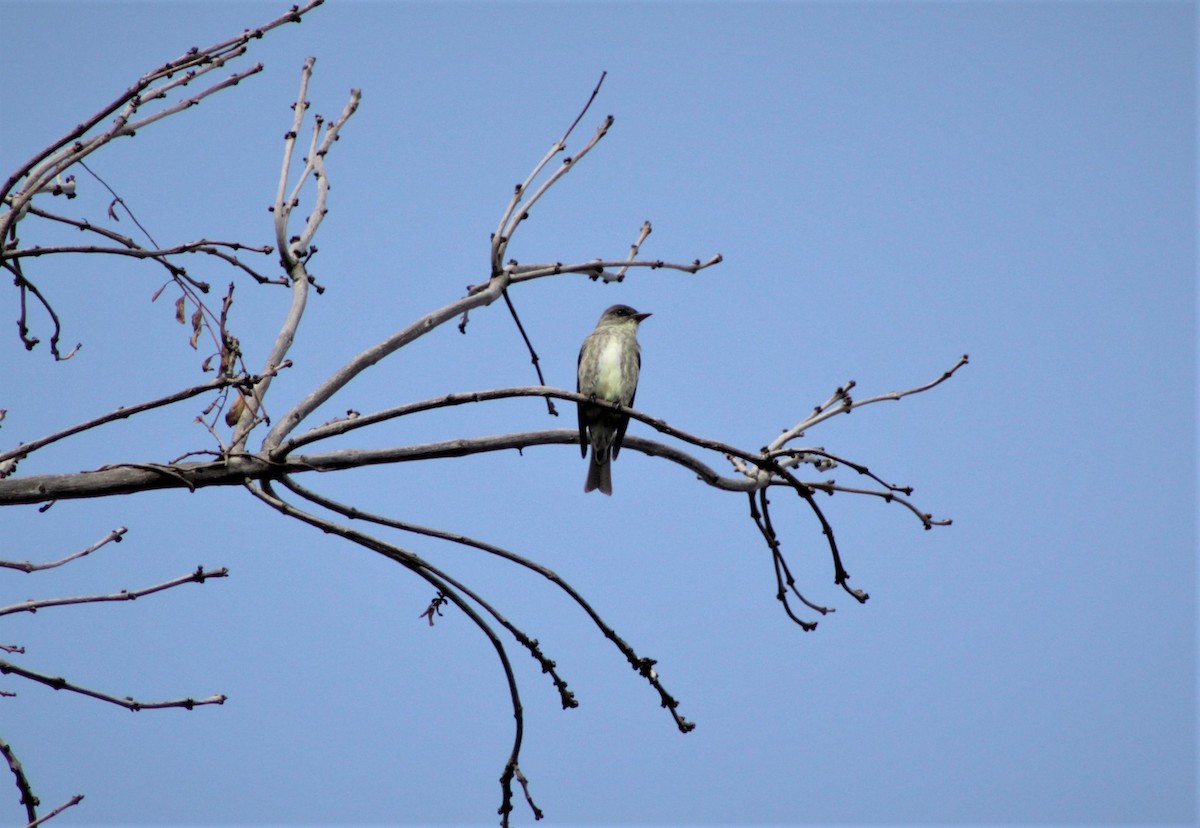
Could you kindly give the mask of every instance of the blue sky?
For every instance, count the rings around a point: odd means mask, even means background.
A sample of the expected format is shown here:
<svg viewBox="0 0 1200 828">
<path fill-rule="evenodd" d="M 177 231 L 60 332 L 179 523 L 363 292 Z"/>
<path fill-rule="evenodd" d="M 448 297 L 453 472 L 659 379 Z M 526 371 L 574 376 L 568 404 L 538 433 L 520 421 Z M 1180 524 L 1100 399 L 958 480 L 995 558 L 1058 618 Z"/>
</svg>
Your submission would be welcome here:
<svg viewBox="0 0 1200 828">
<path fill-rule="evenodd" d="M 614 498 L 581 493 L 586 468 L 571 445 L 444 462 L 427 468 L 382 467 L 300 481 L 368 509 L 485 538 L 558 570 L 658 671 L 698 729 L 684 736 L 613 647 L 549 584 L 465 550 L 407 537 L 398 541 L 482 590 L 554 658 L 582 704 L 566 712 L 533 661 L 511 646 L 527 718 L 522 767 L 550 824 L 1191 823 L 1196 819 L 1196 13 L 1191 3 L 415 4 L 332 2 L 252 47 L 265 72 L 90 159 L 163 245 L 205 237 L 267 243 L 281 145 L 304 56 L 316 55 L 312 108 L 333 116 L 357 86 L 364 101 L 328 159 L 332 201 L 311 268 L 328 291 L 312 300 L 287 372 L 272 388 L 281 409 L 351 356 L 486 277 L 488 240 L 512 190 L 576 115 L 603 70 L 609 74 L 569 153 L 611 112 L 615 128 L 534 212 L 509 251 L 522 262 L 620 258 L 649 218 L 648 257 L 687 261 L 721 252 L 725 263 L 695 276 L 647 270 L 613 286 L 562 276 L 513 291 L 551 385 L 572 386 L 576 349 L 604 307 L 620 300 L 646 311 L 639 407 L 681 428 L 753 450 L 853 378 L 861 396 L 919 385 L 970 353 L 972 364 L 935 391 L 823 423 L 807 439 L 916 489 L 915 502 L 954 525 L 925 532 L 905 510 L 839 494 L 825 503 L 863 607 L 837 589 L 812 515 L 776 494 L 777 526 L 806 596 L 838 609 L 805 634 L 779 611 L 768 555 L 739 495 L 716 493 L 665 461 L 625 451 L 614 467 Z M 133 713 L 4 677 L 0 725 L 47 805 L 81 792 L 88 798 L 53 824 L 493 824 L 512 723 L 503 677 L 486 640 L 453 610 L 431 630 L 420 617 L 431 590 L 386 560 L 282 519 L 239 491 L 204 490 L 6 510 L 0 517 L 0 558 L 51 560 L 127 525 L 126 541 L 58 571 L 0 576 L 0 603 L 145 586 L 205 566 L 229 566 L 233 577 L 120 605 L 68 607 L 8 618 L 0 642 L 25 645 L 21 663 L 124 696 L 226 695 L 224 707 Z M 19 346 L 15 291 L 0 290 L 2 447 L 202 380 L 199 365 L 150 265 L 46 258 L 26 266 L 84 348 L 66 364 Z M 7 172 L 163 61 L 274 17 L 280 3 L 5 3 L 0 61 L 0 157 Z M 474 312 L 466 337 L 449 325 L 366 372 L 314 420 L 458 391 L 534 383 L 527 355 L 503 307 Z M 119 461 L 164 461 L 212 442 L 194 423 L 199 401 L 66 442 L 23 463 L 22 474 L 81 470 Z M 336 444 L 381 447 L 461 435 L 570 426 L 527 400 L 407 420 Z M 285 291 L 238 282 L 233 323 L 253 364 L 260 364 L 286 307 Z M 82 173 L 78 200 L 42 205 L 103 222 L 109 196 Z M 3 820 L 20 819 L 15 789 L 0 787 Z M 193 270 L 223 287 L 233 274 L 198 261 Z M 23 242 L 53 244 L 64 237 L 24 225 Z"/>
</svg>

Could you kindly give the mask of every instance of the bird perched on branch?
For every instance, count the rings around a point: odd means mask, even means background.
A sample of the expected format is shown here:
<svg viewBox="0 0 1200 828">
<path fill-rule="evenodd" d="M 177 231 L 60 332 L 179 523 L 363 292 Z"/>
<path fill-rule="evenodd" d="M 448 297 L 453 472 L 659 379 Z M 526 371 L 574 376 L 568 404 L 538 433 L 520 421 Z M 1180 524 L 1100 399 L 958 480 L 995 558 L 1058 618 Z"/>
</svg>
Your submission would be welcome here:
<svg viewBox="0 0 1200 828">
<path fill-rule="evenodd" d="M 577 391 L 595 400 L 602 400 L 632 407 L 636 393 L 640 369 L 640 350 L 636 335 L 640 323 L 652 314 L 639 312 L 626 305 L 618 304 L 605 310 L 592 333 L 586 337 L 579 353 Z M 628 415 L 590 403 L 578 403 L 578 415 L 581 452 L 586 457 L 589 444 L 592 450 L 584 491 L 589 492 L 596 489 L 607 495 L 612 495 L 611 461 L 619 452 L 629 420 Z"/>
</svg>

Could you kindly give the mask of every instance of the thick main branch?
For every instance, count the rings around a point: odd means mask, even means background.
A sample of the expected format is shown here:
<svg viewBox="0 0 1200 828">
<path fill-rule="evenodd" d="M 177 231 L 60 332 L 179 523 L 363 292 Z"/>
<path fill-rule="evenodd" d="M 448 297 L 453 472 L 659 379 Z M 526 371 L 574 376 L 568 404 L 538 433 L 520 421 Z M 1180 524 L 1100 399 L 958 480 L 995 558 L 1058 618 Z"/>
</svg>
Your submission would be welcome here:
<svg viewBox="0 0 1200 828">
<path fill-rule="evenodd" d="M 334 471 L 372 465 L 444 458 L 508 449 L 520 450 L 534 445 L 575 444 L 578 440 L 577 430 L 558 429 L 460 439 L 387 449 L 348 449 L 309 455 L 296 455 L 280 462 L 271 462 L 258 455 L 243 454 L 226 460 L 169 464 L 139 463 L 116 464 L 91 471 L 63 474 L 30 476 L 0 480 L 0 505 L 31 504 L 63 499 L 83 499 L 136 493 L 145 491 L 182 488 L 192 490 L 213 486 L 239 486 L 250 480 L 275 479 L 283 475 L 312 471 Z M 638 449 L 641 441 L 626 437 L 626 444 Z"/>
</svg>

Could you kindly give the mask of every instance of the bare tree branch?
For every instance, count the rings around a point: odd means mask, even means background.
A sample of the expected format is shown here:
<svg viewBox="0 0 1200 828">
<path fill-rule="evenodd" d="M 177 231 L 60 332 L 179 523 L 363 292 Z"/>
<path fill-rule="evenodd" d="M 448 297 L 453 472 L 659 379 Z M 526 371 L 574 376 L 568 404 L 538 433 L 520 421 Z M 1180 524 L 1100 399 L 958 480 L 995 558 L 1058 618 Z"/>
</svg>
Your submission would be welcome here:
<svg viewBox="0 0 1200 828">
<path fill-rule="evenodd" d="M 326 471 L 370 465 L 452 457 L 509 449 L 522 449 L 537 445 L 574 444 L 578 437 L 576 430 L 566 429 L 475 437 L 385 449 L 344 449 L 316 454 L 296 455 L 290 450 L 300 445 L 408 414 L 448 406 L 525 396 L 548 396 L 575 403 L 589 399 L 575 392 L 543 386 L 530 386 L 449 395 L 320 426 L 273 452 L 276 460 L 267 455 L 235 454 L 214 462 L 166 464 L 118 464 L 83 473 L 0 480 L 0 503 L 40 503 L 48 500 L 93 497 L 180 486 L 193 490 L 212 485 L 241 485 L 246 479 L 266 479 L 306 471 Z M 676 439 L 741 460 L 755 469 L 738 478 L 725 478 L 691 455 L 657 442 L 627 435 L 625 445 L 652 456 L 663 457 L 691 469 L 707 484 L 729 491 L 752 491 L 769 484 L 774 473 L 791 486 L 783 471 L 787 465 L 795 465 L 802 454 L 823 454 L 821 449 L 788 449 L 784 454 L 750 451 L 678 429 L 662 420 L 634 409 L 622 409 L 624 413 Z M 897 492 L 888 491 L 888 500 L 903 500 Z M 618 406 L 594 400 L 593 405 Z"/>
<path fill-rule="evenodd" d="M 112 196 L 110 217 L 120 204 L 149 241 L 148 246 L 118 232 L 34 207 L 35 196 L 75 194 L 75 177 L 63 175 L 102 147 L 185 110 L 261 71 L 261 63 L 220 78 L 214 73 L 246 54 L 252 40 L 287 22 L 297 22 L 322 0 L 308 0 L 267 24 L 203 49 L 194 49 L 143 76 L 112 103 L 39 152 L 0 186 L 0 266 L 13 276 L 19 297 L 18 331 L 22 345 L 31 350 L 40 341 L 30 329 L 28 309 L 41 306 L 51 321 L 50 352 L 59 360 L 75 354 L 59 352 L 61 325 L 50 298 L 23 273 L 23 262 L 70 254 L 115 256 L 154 262 L 169 275 L 153 298 L 175 284 L 175 319 L 189 327 L 192 348 L 206 331 L 215 346 L 201 366 L 218 374 L 215 380 L 103 415 L 0 453 L 0 505 L 43 503 L 172 488 L 238 487 L 284 516 L 386 557 L 423 580 L 436 594 L 420 617 L 432 626 L 445 607 L 456 607 L 492 644 L 504 674 L 515 722 L 512 746 L 501 775 L 501 825 L 508 826 L 518 783 L 535 819 L 542 818 L 519 764 L 524 732 L 523 706 L 503 632 L 507 632 L 549 676 L 565 710 L 579 702 L 539 643 L 485 593 L 392 541 L 336 522 L 341 518 L 443 541 L 515 564 L 550 581 L 580 609 L 656 692 L 681 733 L 694 729 L 658 676 L 655 660 L 639 655 L 569 582 L 528 557 L 475 538 L 361 510 L 309 490 L 295 481 L 300 474 L 449 458 L 542 445 L 576 445 L 579 433 L 572 428 L 470 436 L 420 444 L 373 448 L 347 447 L 301 454 L 304 447 L 398 418 L 468 404 L 496 404 L 503 399 L 540 396 L 555 415 L 554 400 L 610 407 L 651 427 L 670 442 L 626 435 L 623 447 L 681 465 L 710 487 L 748 495 L 749 514 L 770 553 L 778 598 L 787 616 L 806 631 L 817 625 L 800 617 L 806 609 L 823 616 L 835 610 L 806 598 L 797 587 L 773 518 L 770 494 L 783 487 L 805 503 L 819 525 L 831 558 L 834 582 L 861 603 L 868 593 L 852 588 L 833 529 L 816 495 L 864 495 L 903 505 L 926 527 L 949 524 L 914 505 L 911 486 L 896 485 L 864 464 L 820 448 L 794 445 L 809 429 L 838 414 L 884 400 L 896 400 L 932 389 L 968 363 L 965 355 L 939 378 L 916 387 L 855 401 L 853 380 L 767 445 L 748 449 L 682 430 L 652 415 L 544 384 L 537 349 L 513 302 L 512 288 L 532 280 L 567 275 L 618 283 L 632 270 L 666 270 L 693 275 L 723 261 L 719 254 L 685 263 L 645 258 L 642 249 L 653 229 L 646 220 L 624 258 L 520 263 L 508 255 L 515 235 L 537 204 L 605 137 L 615 121 L 609 114 L 575 154 L 550 167 L 601 91 L 604 73 L 569 127 L 512 192 L 489 243 L 486 279 L 366 349 L 289 401 L 267 400 L 274 375 L 287 365 L 312 290 L 323 291 L 309 270 L 316 235 L 329 209 L 327 156 L 362 99 L 356 88 L 332 122 L 317 114 L 306 122 L 315 57 L 303 62 L 271 209 L 274 246 L 207 239 L 160 246 L 117 192 L 95 175 Z M 469 313 L 503 298 L 535 368 L 539 385 L 443 395 L 301 429 L 304 422 L 370 367 L 456 317 L 464 333 Z M 216 448 L 176 447 L 170 462 L 118 462 L 91 471 L 10 478 L 18 462 L 39 449 L 100 426 L 211 392 L 213 397 L 196 420 L 210 432 Z M 290 286 L 289 306 L 258 375 L 249 375 L 237 336 L 227 326 L 235 293 L 232 280 L 219 310 L 204 303 L 210 284 L 190 276 L 177 258 L 192 253 L 214 258 L 264 283 Z M 107 594 L 31 600 L 0 608 L 0 616 L 71 604 L 124 601 L 227 574 L 227 570 L 197 568 L 193 573 L 143 589 Z M 224 703 L 224 695 L 149 703 L 117 697 L 0 659 L 0 671 L 135 710 Z M 23 245 L 16 231 L 21 221 L 30 218 L 81 230 L 92 244 Z M 92 546 L 50 563 L 0 561 L 0 567 L 30 572 L 68 564 L 123 536 L 123 526 Z M 32 826 L 79 802 L 79 796 L 38 820 L 32 791 L 10 749 L 2 742 Z M 279 256 L 282 274 L 268 277 L 237 257 L 242 251 Z M 826 474 L 841 465 L 857 474 L 856 486 L 840 484 Z M 246 448 L 250 435 L 259 424 L 270 425 L 257 452 Z M 313 201 L 301 223 L 292 220 L 304 197 Z M 717 472 L 704 452 L 714 452 L 729 467 Z M 227 443 L 218 428 L 222 413 L 233 432 Z M 0 653 L 24 653 L 18 645 L 4 645 Z M 295 146 L 307 128 L 306 149 Z"/>
<path fill-rule="evenodd" d="M 239 242 L 204 239 L 182 243 L 166 248 L 145 248 L 129 237 L 85 220 L 58 215 L 41 209 L 31 204 L 28 210 L 29 215 L 70 226 L 85 232 L 94 233 L 119 244 L 122 247 L 105 247 L 98 245 L 83 245 L 21 248 L 8 251 L 5 256 L 13 258 L 30 258 L 39 256 L 70 253 L 119 255 L 134 258 L 155 260 L 167 268 L 173 277 L 187 278 L 198 289 L 208 290 L 208 286 L 203 283 L 191 280 L 186 271 L 170 262 L 167 257 L 185 254 L 204 254 L 218 258 L 236 267 L 261 284 L 284 284 L 282 278 L 271 278 L 263 275 L 225 250 L 238 251 L 242 250 L 267 256 L 275 251 L 271 245 L 252 245 Z"/>
<path fill-rule="evenodd" d="M 37 564 L 28 561 L 20 562 L 0 560 L 0 568 L 7 568 L 19 570 L 28 573 L 54 568 L 86 556 L 111 542 L 120 542 L 124 534 L 128 531 L 126 527 L 122 526 L 113 530 L 99 541 L 92 545 L 58 560 L 49 563 Z"/>
<path fill-rule="evenodd" d="M 579 706 L 573 694 L 568 688 L 567 682 L 557 673 L 555 662 L 546 657 L 536 639 L 531 638 L 522 630 L 514 625 L 488 602 L 471 589 L 442 571 L 434 570 L 438 577 L 442 578 L 461 594 L 478 604 L 514 637 L 538 662 L 543 672 L 549 674 L 560 696 L 564 709 Z M 434 530 L 422 531 L 404 522 L 370 514 L 322 496 L 296 483 L 287 476 L 283 476 L 279 481 L 294 493 L 315 504 L 353 519 L 359 519 L 385 526 L 435 537 Z M 429 616 L 430 627 L 433 623 L 432 615 L 437 599 L 421 617 Z M 519 557 L 509 553 L 500 555 L 511 560 Z M 474 545 L 463 540 L 464 545 Z"/>
<path fill-rule="evenodd" d="M 38 821 L 36 809 L 40 801 L 33 792 L 32 788 L 20 762 L 9 744 L 0 737 L 0 752 L 5 758 L 14 777 L 16 786 L 21 795 L 20 802 L 26 809 L 27 821 L 32 824 Z"/>
<path fill-rule="evenodd" d="M 252 387 L 249 402 L 236 427 L 231 445 L 233 451 L 241 451 L 263 405 L 274 372 L 284 361 L 294 339 L 306 305 L 310 277 L 305 266 L 313 238 L 327 211 L 326 205 L 329 186 L 324 164 L 324 158 L 346 122 L 355 112 L 361 99 L 361 90 L 352 88 L 349 100 L 339 117 L 325 128 L 324 136 L 318 145 L 323 120 L 319 115 L 315 120 L 310 153 L 288 200 L 283 199 L 287 189 L 295 143 L 308 103 L 306 93 L 316 59 L 310 56 L 302 66 L 300 88 L 295 104 L 292 128 L 286 133 L 282 167 L 273 210 L 277 244 L 283 264 L 292 284 L 292 303 L 263 369 L 262 376 Z M 288 238 L 289 218 L 298 201 L 300 191 L 310 177 L 315 179 L 317 191 L 316 204 L 306 222 L 305 229 L 299 235 Z"/>
<path fill-rule="evenodd" d="M 32 599 L 5 607 L 0 607 L 0 616 L 23 612 L 34 612 L 47 607 L 104 602 L 129 601 L 189 583 L 204 583 L 207 579 L 228 577 L 228 568 L 206 570 L 202 567 L 197 567 L 196 571 L 162 583 L 136 590 L 122 590 L 117 593 L 88 596 L 76 596 L 48 599 Z"/>
<path fill-rule="evenodd" d="M 43 684 L 57 690 L 65 690 L 117 705 L 136 712 L 144 709 L 181 708 L 190 710 L 198 706 L 223 704 L 227 698 L 220 694 L 200 699 L 188 698 L 151 702 L 138 701 L 130 697 L 118 697 L 75 684 L 62 677 L 51 676 L 27 669 L 6 660 L 0 659 L 0 674 L 13 674 Z"/>
<path fill-rule="evenodd" d="M 769 452 L 778 453 L 786 443 L 802 436 L 806 430 L 831 417 L 871 404 L 883 401 L 897 401 L 905 397 L 927 391 L 933 388 L 952 377 L 957 370 L 969 363 L 969 355 L 963 354 L 954 365 L 937 378 L 925 384 L 902 391 L 890 392 L 856 401 L 851 398 L 849 392 L 855 385 L 855 381 L 849 381 L 845 386 L 838 388 L 830 399 L 814 409 L 813 413 L 777 437 L 768 447 Z"/>
<path fill-rule="evenodd" d="M 631 246 L 626 264 L 621 267 L 610 281 L 622 281 L 632 263 L 636 261 L 642 245 L 652 232 L 652 226 L 650 221 L 645 221 L 639 232 L 639 236 Z"/>
<path fill-rule="evenodd" d="M 52 329 L 49 345 L 51 353 L 56 361 L 62 361 L 72 358 L 81 347 L 83 343 L 78 343 L 65 355 L 59 351 L 58 344 L 62 329 L 60 319 L 49 302 L 35 284 L 26 278 L 19 259 L 7 261 L 0 249 L 0 264 L 14 276 L 14 283 L 18 289 L 19 298 L 18 335 L 26 350 L 32 350 L 41 340 L 31 335 L 28 323 L 27 295 L 32 295 L 42 307 L 51 321 Z"/>
<path fill-rule="evenodd" d="M 778 473 L 808 505 L 819 521 L 829 549 L 834 567 L 834 582 L 862 604 L 870 598 L 864 590 L 850 588 L 847 582 L 850 576 L 843 565 L 833 529 L 822 510 L 813 496 L 813 489 L 796 478 L 788 471 L 779 468 Z"/>
<path fill-rule="evenodd" d="M 241 383 L 241 380 L 224 377 L 143 403 L 121 408 L 47 436 L 20 445 L 6 452 L 0 453 L 0 478 L 7 477 L 15 470 L 16 462 L 37 450 L 58 441 L 111 422 L 117 421 L 143 412 L 175 403 L 215 390 Z"/>
<path fill-rule="evenodd" d="M 512 666 L 503 643 L 488 623 L 458 591 L 461 587 L 439 570 L 413 553 L 374 537 L 334 523 L 292 506 L 274 494 L 269 482 L 264 482 L 261 488 L 247 484 L 247 490 L 264 502 L 282 513 L 329 533 L 335 534 L 380 554 L 400 564 L 428 582 L 460 609 L 491 642 L 501 663 L 507 681 L 515 722 L 513 746 L 500 781 L 502 786 L 501 825 L 508 826 L 512 795 L 512 780 L 519 771 L 519 755 L 523 739 L 524 721 L 519 691 Z"/>
<path fill-rule="evenodd" d="M 776 597 L 781 603 L 787 616 L 807 632 L 817 629 L 817 622 L 804 621 L 795 615 L 788 601 L 788 591 L 792 592 L 806 605 L 823 615 L 836 610 L 811 603 L 796 588 L 794 579 L 783 555 L 780 542 L 770 521 L 767 488 L 749 493 L 750 516 L 762 534 L 772 555 L 773 564 L 777 587 Z"/>
<path fill-rule="evenodd" d="M 744 450 L 725 443 L 689 433 L 669 425 L 665 421 L 640 411 L 601 400 L 593 400 L 590 396 L 567 390 L 544 386 L 526 386 L 470 392 L 458 392 L 427 400 L 405 404 L 378 412 L 338 420 L 315 427 L 299 437 L 287 442 L 280 453 L 290 453 L 293 449 L 317 440 L 339 435 L 380 422 L 424 411 L 470 403 L 479 403 L 508 398 L 534 396 L 549 396 L 573 403 L 585 402 L 619 410 L 665 434 L 713 451 L 738 457 L 752 464 L 774 462 L 772 458 L 762 459 L 758 453 Z"/>
<path fill-rule="evenodd" d="M 81 794 L 76 794 L 50 812 L 26 825 L 25 828 L 37 828 L 37 826 L 43 825 L 51 819 L 57 816 L 69 808 L 79 804 L 85 797 Z"/>
<path fill-rule="evenodd" d="M 68 359 L 79 349 L 80 344 L 63 356 L 57 348 L 62 326 L 51 304 L 32 281 L 22 274 L 20 259 L 31 251 L 20 249 L 16 226 L 30 211 L 31 201 L 37 194 L 62 192 L 61 177 L 64 172 L 116 138 L 131 135 L 157 121 L 192 107 L 208 96 L 232 86 L 262 69 L 261 63 L 215 83 L 190 97 L 168 105 L 139 119 L 135 117 L 149 103 L 160 99 L 244 54 L 248 43 L 265 32 L 289 22 L 299 22 L 304 14 L 321 4 L 324 0 L 310 0 L 264 25 L 202 50 L 194 48 L 181 57 L 145 75 L 107 106 L 40 151 L 11 175 L 0 188 L 0 203 L 9 209 L 0 209 L 0 264 L 14 276 L 20 297 L 19 335 L 26 348 L 31 350 L 40 341 L 29 333 L 26 299 L 30 294 L 42 305 L 53 326 L 49 349 L 56 360 Z M 185 271 L 168 263 L 164 257 L 149 256 L 172 270 L 172 277 L 187 292 Z M 102 121 L 115 113 L 119 114 L 105 130 L 89 135 Z M 197 297 L 191 296 L 200 313 L 203 306 Z M 197 289 L 207 289 L 196 282 Z M 235 266 L 246 268 L 238 261 Z"/>
<path fill-rule="evenodd" d="M 539 384 L 544 385 L 545 381 L 536 351 L 526 331 L 508 291 L 504 290 L 502 295 L 512 318 L 528 350 Z M 559 416 L 554 406 L 551 398 L 546 397 L 548 412 L 551 416 Z"/>
<path fill-rule="evenodd" d="M 502 256 L 520 223 L 529 218 L 531 208 L 579 161 L 603 138 L 614 123 L 614 116 L 608 115 L 590 139 L 575 156 L 564 158 L 563 162 L 538 188 L 515 216 L 511 217 L 501 236 L 500 254 Z M 557 145 L 559 151 L 566 146 L 561 143 Z"/>
<path fill-rule="evenodd" d="M 278 447 L 297 425 L 367 368 L 447 322 L 475 308 L 488 305 L 500 297 L 511 276 L 507 270 L 484 285 L 471 288 L 467 295 L 439 309 L 426 314 L 403 329 L 357 355 L 319 385 L 276 422 L 263 444 L 263 449 L 274 457 L 279 456 Z M 593 264 L 540 266 L 538 270 L 526 272 L 522 279 L 539 278 L 569 272 L 595 272 L 598 276 L 606 266 L 622 266 L 670 267 L 693 272 L 719 262 L 721 257 L 715 257 L 707 262 L 693 265 L 673 265 L 660 262 L 597 262 Z"/>
<path fill-rule="evenodd" d="M 485 284 L 470 286 L 467 296 L 428 314 L 352 359 L 280 418 L 264 440 L 263 449 L 274 457 L 278 446 L 297 425 L 365 369 L 451 319 L 467 316 L 472 309 L 490 304 L 500 297 L 506 297 L 509 284 L 571 272 L 588 274 L 591 278 L 616 280 L 620 277 L 604 272 L 607 266 L 621 267 L 620 279 L 629 267 L 669 268 L 693 273 L 722 261 L 719 254 L 703 263 L 696 259 L 691 265 L 631 260 L 612 262 L 600 260 L 572 265 L 555 264 L 520 267 L 515 261 L 503 266 L 501 261 L 516 229 L 529 215 L 529 209 L 576 163 L 584 157 L 607 132 L 613 121 L 610 114 L 593 136 L 573 158 L 566 158 L 561 166 L 542 183 L 518 213 L 526 191 L 552 157 L 565 148 L 565 141 L 592 102 L 603 80 L 603 74 L 591 98 L 573 124 L 522 184 L 518 185 L 511 202 L 502 217 L 499 230 L 492 236 L 492 275 Z M 278 229 L 283 190 L 281 186 L 276 205 Z M 287 140 L 293 143 L 299 122 L 298 116 Z M 285 152 L 285 174 L 290 162 L 290 146 Z M 302 82 L 298 109 L 301 105 L 307 82 Z M 537 358 L 530 343 L 529 347 L 536 368 Z M 276 231 L 282 249 L 282 233 Z M 509 307 L 516 319 L 516 314 L 510 303 Z"/>
<path fill-rule="evenodd" d="M 501 272 L 503 260 L 515 229 L 528 215 L 528 208 L 533 204 L 532 200 L 519 215 L 514 216 L 516 209 L 521 203 L 531 185 L 554 156 L 565 150 L 566 141 L 592 105 L 608 73 L 603 71 L 590 96 L 574 120 L 522 183 L 516 185 L 512 198 L 502 216 L 496 231 L 491 236 L 491 274 L 493 278 Z M 582 156 L 603 134 L 612 123 L 611 115 L 589 145 L 577 156 L 575 160 Z M 560 176 L 570 167 L 570 158 L 561 169 Z M 538 195 L 549 187 L 553 181 L 544 184 Z"/>
<path fill-rule="evenodd" d="M 143 103 L 161 97 L 176 86 L 184 84 L 242 54 L 246 43 L 268 31 L 289 22 L 299 22 L 305 13 L 322 4 L 325 0 L 309 0 L 301 6 L 292 6 L 288 12 L 259 27 L 203 49 L 194 49 L 144 76 L 111 103 L 78 125 L 18 168 L 0 187 L 0 200 L 13 209 L 0 215 L 0 240 L 8 236 L 31 198 L 75 162 L 122 134 L 128 134 L 129 118 Z M 122 108 L 126 109 L 108 130 L 86 141 L 81 139 L 105 119 Z M 237 82 L 229 79 L 183 103 L 190 106 L 200 99 Z M 28 184 L 10 196 L 21 178 L 28 178 Z M 262 69 L 259 65 L 238 76 L 238 80 Z M 178 76 L 153 90 L 153 83 Z M 147 125 L 150 120 L 133 123 L 133 130 Z"/>
<path fill-rule="evenodd" d="M 416 534 L 440 539 L 479 550 L 514 563 L 547 579 L 569 596 L 588 616 L 601 633 L 616 646 L 634 670 L 644 677 L 659 694 L 662 706 L 669 710 L 681 732 L 690 732 L 695 726 L 677 712 L 679 703 L 665 688 L 652 668 L 657 662 L 653 659 L 642 657 L 609 625 L 572 585 L 552 570 L 525 557 L 493 544 L 456 533 L 372 514 L 337 503 L 316 493 L 285 477 L 282 481 L 287 487 L 305 499 L 350 518 L 362 520 Z M 553 671 L 543 664 L 543 671 L 550 673 L 562 697 L 564 709 L 577 706 L 573 693 L 566 692 L 566 686 Z"/>
<path fill-rule="evenodd" d="M 523 265 L 512 262 L 504 268 L 510 275 L 510 284 L 517 284 L 542 277 L 571 273 L 584 275 L 591 279 L 606 282 L 614 282 L 623 280 L 625 272 L 632 267 L 651 269 L 666 269 L 694 274 L 720 263 L 724 260 L 722 254 L 716 254 L 704 261 L 697 259 L 689 263 L 675 263 L 662 260 L 614 260 L 596 259 L 586 262 L 570 264 L 557 263 L 547 263 Z M 611 272 L 607 268 L 618 268 L 617 273 Z"/>
<path fill-rule="evenodd" d="M 503 258 L 517 226 L 528 217 L 528 204 L 515 219 L 513 213 L 524 197 L 529 187 L 553 156 L 565 149 L 567 139 L 593 103 L 607 74 L 603 72 L 582 109 L 560 139 L 551 148 L 547 154 L 535 167 L 523 183 L 517 185 L 511 200 L 502 216 L 496 232 L 491 236 L 491 276 L 495 279 L 501 272 Z M 509 291 L 505 288 L 501 293 L 511 317 L 516 325 L 529 353 L 539 384 L 545 385 L 545 379 L 540 367 L 538 355 L 521 321 Z M 546 401 L 548 413 L 554 417 L 558 414 L 551 398 L 547 397 Z M 464 310 L 459 328 L 460 332 L 464 333 L 469 310 Z M 553 183 L 553 178 L 545 184 L 533 200 Z"/>
</svg>

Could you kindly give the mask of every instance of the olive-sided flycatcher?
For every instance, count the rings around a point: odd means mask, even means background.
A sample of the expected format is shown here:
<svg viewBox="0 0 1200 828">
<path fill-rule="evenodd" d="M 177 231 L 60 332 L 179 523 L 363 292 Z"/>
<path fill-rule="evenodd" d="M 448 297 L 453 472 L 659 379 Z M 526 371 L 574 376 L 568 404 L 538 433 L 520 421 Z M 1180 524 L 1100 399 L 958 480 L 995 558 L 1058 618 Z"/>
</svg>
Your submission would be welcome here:
<svg viewBox="0 0 1200 828">
<path fill-rule="evenodd" d="M 651 313 L 641 313 L 626 305 L 617 304 L 604 311 L 594 331 L 585 339 L 579 355 L 577 391 L 590 397 L 632 407 L 636 392 L 640 368 L 640 349 L 636 336 L 639 325 Z M 579 435 L 582 454 L 586 457 L 589 443 L 592 451 L 584 492 L 596 489 L 607 495 L 612 495 L 610 462 L 619 452 L 630 417 L 613 410 L 583 403 L 578 406 Z"/>
</svg>

